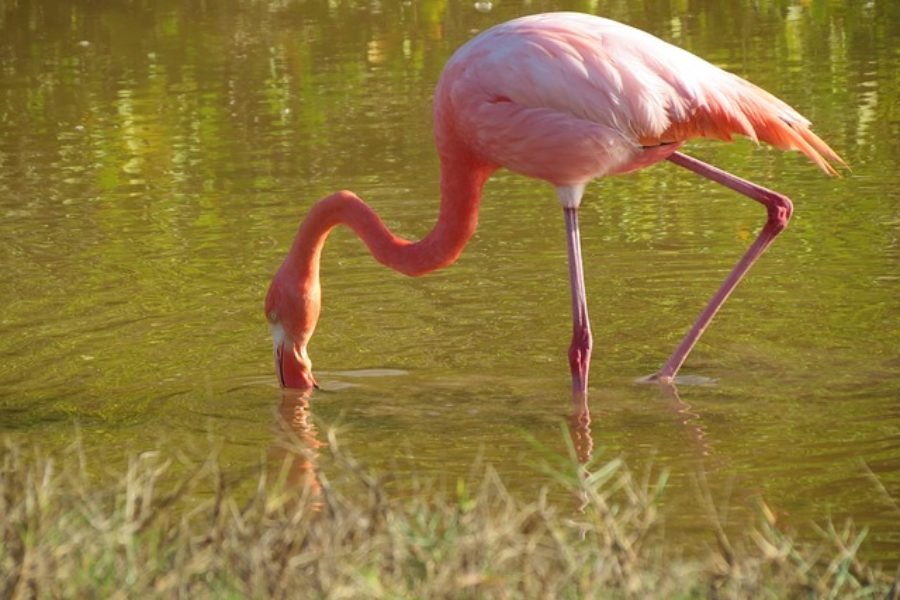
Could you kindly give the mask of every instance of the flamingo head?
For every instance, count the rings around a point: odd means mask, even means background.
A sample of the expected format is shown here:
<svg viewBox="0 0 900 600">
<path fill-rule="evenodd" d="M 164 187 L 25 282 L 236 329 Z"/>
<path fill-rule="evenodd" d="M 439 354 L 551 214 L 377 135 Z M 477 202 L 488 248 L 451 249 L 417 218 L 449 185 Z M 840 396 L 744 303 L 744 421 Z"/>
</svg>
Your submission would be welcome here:
<svg viewBox="0 0 900 600">
<path fill-rule="evenodd" d="M 294 286 L 282 285 L 280 271 L 271 283 L 266 300 L 266 314 L 272 336 L 275 370 L 282 388 L 309 390 L 318 387 L 311 369 L 311 362 L 307 352 L 307 344 L 314 330 L 320 308 L 318 285 L 310 286 L 308 293 Z"/>
<path fill-rule="evenodd" d="M 282 388 L 306 390 L 318 387 L 311 370 L 311 362 L 305 347 L 300 344 L 289 336 L 281 323 L 270 323 L 273 345 L 273 355 L 276 373 Z"/>
</svg>

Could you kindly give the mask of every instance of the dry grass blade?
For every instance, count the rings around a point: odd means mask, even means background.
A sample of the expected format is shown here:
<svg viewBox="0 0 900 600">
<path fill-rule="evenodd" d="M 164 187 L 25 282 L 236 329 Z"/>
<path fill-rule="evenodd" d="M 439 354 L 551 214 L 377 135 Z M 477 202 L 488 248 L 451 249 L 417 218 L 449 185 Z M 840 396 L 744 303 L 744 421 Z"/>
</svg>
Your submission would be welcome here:
<svg viewBox="0 0 900 600">
<path fill-rule="evenodd" d="M 0 451 L 0 597 L 131 597 L 500 598 L 753 598 L 828 597 L 897 598 L 898 575 L 888 576 L 861 561 L 858 552 L 865 533 L 828 525 L 823 531 L 831 551 L 805 547 L 778 530 L 770 511 L 762 510 L 762 523 L 745 539 L 728 540 L 719 526 L 720 551 L 704 561 L 675 560 L 667 553 L 658 508 L 666 477 L 635 479 L 619 460 L 581 466 L 573 457 L 555 462 L 556 480 L 569 492 L 572 502 L 554 503 L 545 488 L 526 500 L 511 494 L 495 471 L 484 466 L 475 482 L 460 481 L 451 495 L 422 483 L 414 494 L 392 497 L 381 478 L 344 453 L 333 432 L 328 432 L 329 472 L 343 474 L 338 488 L 325 475 L 293 477 L 293 469 L 310 469 L 310 450 L 297 445 L 270 471 L 263 464 L 253 485 L 224 477 L 216 456 L 174 478 L 171 460 L 153 452 L 132 457 L 124 473 L 105 486 L 88 481 L 83 455 L 53 459 L 8 443 Z"/>
</svg>

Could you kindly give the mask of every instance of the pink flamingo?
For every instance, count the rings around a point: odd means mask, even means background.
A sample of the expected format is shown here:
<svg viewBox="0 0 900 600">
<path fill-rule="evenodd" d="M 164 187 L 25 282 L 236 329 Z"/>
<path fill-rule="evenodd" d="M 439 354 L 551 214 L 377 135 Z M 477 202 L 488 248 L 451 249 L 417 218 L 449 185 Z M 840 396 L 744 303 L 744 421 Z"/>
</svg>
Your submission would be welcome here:
<svg viewBox="0 0 900 600">
<path fill-rule="evenodd" d="M 413 242 L 393 235 L 370 207 L 350 191 L 339 191 L 311 207 L 268 291 L 265 308 L 272 331 L 277 374 L 283 387 L 309 389 L 316 386 L 307 349 L 320 313 L 319 261 L 324 241 L 333 227 L 342 223 L 354 229 L 378 261 L 409 276 L 419 276 L 454 263 L 475 230 L 483 184 L 500 167 L 552 183 L 562 206 L 566 225 L 574 333 L 568 353 L 574 394 L 585 398 L 592 343 L 584 282 L 577 213 L 585 185 L 594 178 L 633 171 L 666 159 L 763 204 L 769 215 L 763 229 L 654 378 L 670 383 L 706 327 L 750 267 L 784 228 L 793 212 L 790 199 L 676 151 L 690 138 L 704 137 L 730 140 L 734 133 L 784 149 L 799 149 L 827 174 L 837 174 L 829 162 L 846 163 L 809 129 L 809 121 L 773 95 L 645 32 L 607 19 L 577 13 L 553 13 L 523 17 L 491 28 L 462 46 L 447 63 L 435 92 L 433 110 L 435 139 L 441 162 L 441 200 L 437 224 L 423 239 Z"/>
</svg>

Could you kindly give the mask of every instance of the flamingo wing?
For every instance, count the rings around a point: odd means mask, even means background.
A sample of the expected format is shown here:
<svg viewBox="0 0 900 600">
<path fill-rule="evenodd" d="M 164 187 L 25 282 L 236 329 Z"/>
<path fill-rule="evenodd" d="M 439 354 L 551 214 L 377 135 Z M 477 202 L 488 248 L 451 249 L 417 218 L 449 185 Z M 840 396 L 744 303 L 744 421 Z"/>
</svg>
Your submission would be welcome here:
<svg viewBox="0 0 900 600">
<path fill-rule="evenodd" d="M 552 13 L 513 20 L 488 30 L 460 49 L 448 64 L 437 92 L 444 102 L 437 102 L 436 119 L 452 120 L 456 133 L 486 158 L 496 164 L 559 184 L 570 184 L 633 168 L 634 160 L 649 147 L 670 144 L 672 149 L 694 136 L 730 140 L 735 133 L 787 150 L 800 150 L 826 173 L 835 173 L 829 161 L 844 164 L 840 157 L 809 129 L 810 122 L 784 102 L 756 86 L 650 34 L 608 19 L 576 13 Z"/>
</svg>

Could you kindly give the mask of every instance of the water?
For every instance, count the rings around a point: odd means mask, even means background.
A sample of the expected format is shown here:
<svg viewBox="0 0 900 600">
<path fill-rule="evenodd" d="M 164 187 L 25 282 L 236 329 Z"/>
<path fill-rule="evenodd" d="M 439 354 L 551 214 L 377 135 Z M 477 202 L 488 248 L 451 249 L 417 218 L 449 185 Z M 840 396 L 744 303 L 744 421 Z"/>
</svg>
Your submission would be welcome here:
<svg viewBox="0 0 900 600">
<path fill-rule="evenodd" d="M 503 2 L 477 8 L 466 3 L 314 3 L 231 1 L 195 5 L 162 1 L 119 6 L 0 0 L 0 426 L 14 438 L 62 449 L 79 433 L 93 460 L 102 466 L 120 464 L 127 452 L 165 446 L 203 455 L 211 439 L 223 442 L 223 459 L 235 474 L 250 471 L 271 446 L 280 403 L 261 306 L 268 281 L 286 251 L 299 220 L 314 200 L 339 188 L 355 189 L 403 236 L 420 237 L 436 218 L 438 164 L 430 137 L 430 95 L 449 53 L 482 28 L 521 14 L 561 8 L 588 10 L 639 26 L 751 79 L 796 106 L 854 169 L 842 179 L 825 178 L 800 156 L 739 144 L 692 143 L 686 151 L 790 195 L 797 205 L 794 221 L 731 299 L 687 362 L 684 373 L 712 385 L 681 385 L 679 398 L 633 380 L 658 368 L 760 226 L 765 214 L 754 204 L 669 164 L 591 185 L 582 212 L 586 276 L 596 342 L 590 389 L 594 454 L 672 471 L 665 511 L 677 544 L 700 545 L 712 539 L 694 483 L 700 478 L 730 515 L 746 515 L 763 499 L 789 527 L 849 517 L 870 528 L 867 555 L 886 562 L 900 559 L 900 345 L 898 57 L 900 18 L 896 2 L 742 2 L 685 9 L 651 2 L 612 3 Z M 478 232 L 456 266 L 415 280 L 382 268 L 348 231 L 336 230 L 325 249 L 322 270 L 325 308 L 310 350 L 322 385 L 305 413 L 287 405 L 281 409 L 315 426 L 304 435 L 323 441 L 323 428 L 338 422 L 344 446 L 374 469 L 455 482 L 481 456 L 525 494 L 547 481 L 536 467 L 544 458 L 528 437 L 562 453 L 569 405 L 566 353 L 571 328 L 562 217 L 547 185 L 501 171 L 487 186 Z"/>
</svg>

